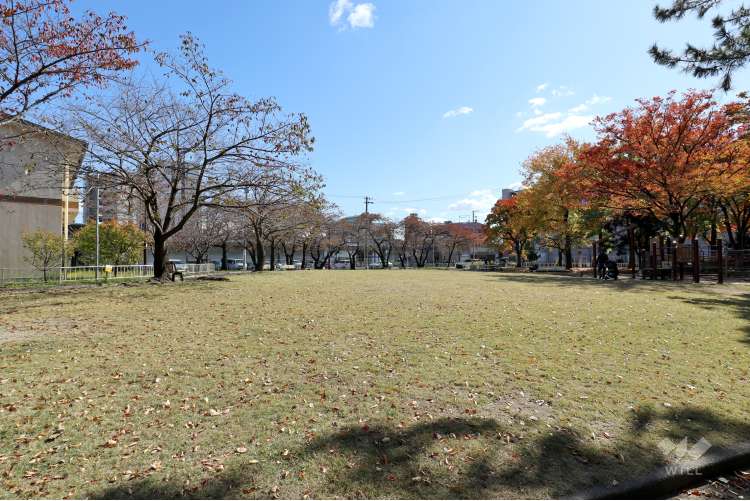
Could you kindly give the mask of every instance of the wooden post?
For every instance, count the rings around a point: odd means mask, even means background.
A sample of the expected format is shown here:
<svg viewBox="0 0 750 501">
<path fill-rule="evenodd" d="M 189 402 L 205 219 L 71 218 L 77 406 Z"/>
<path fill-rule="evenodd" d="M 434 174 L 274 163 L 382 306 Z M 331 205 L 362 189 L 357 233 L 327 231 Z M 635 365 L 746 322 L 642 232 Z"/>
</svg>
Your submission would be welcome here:
<svg viewBox="0 0 750 501">
<path fill-rule="evenodd" d="M 657 246 L 656 241 L 652 240 L 651 245 L 651 250 L 650 257 L 652 274 L 651 279 L 655 281 L 657 274 L 657 258 L 656 254 L 657 250 Z"/>
<path fill-rule="evenodd" d="M 723 285 L 724 281 L 724 274 L 723 251 L 723 240 L 718 238 L 716 242 L 717 246 L 716 253 L 718 268 L 718 283 Z"/>
<path fill-rule="evenodd" d="M 672 280 L 676 281 L 678 280 L 677 249 L 677 245 L 673 243 L 671 247 L 672 271 Z"/>
<path fill-rule="evenodd" d="M 693 283 L 700 283 L 700 252 L 698 242 L 698 240 L 694 238 L 692 241 L 693 257 Z"/>
<path fill-rule="evenodd" d="M 663 235 L 659 235 L 658 243 L 659 245 L 659 249 L 660 261 L 664 261 L 665 257 L 664 238 Z"/>
</svg>

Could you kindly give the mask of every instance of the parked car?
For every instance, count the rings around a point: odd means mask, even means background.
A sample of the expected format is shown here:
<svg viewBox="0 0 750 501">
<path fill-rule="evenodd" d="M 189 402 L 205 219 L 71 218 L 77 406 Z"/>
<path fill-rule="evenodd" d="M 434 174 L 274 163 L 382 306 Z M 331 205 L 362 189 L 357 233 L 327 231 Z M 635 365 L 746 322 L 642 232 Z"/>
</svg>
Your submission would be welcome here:
<svg viewBox="0 0 750 501">
<path fill-rule="evenodd" d="M 469 269 L 474 265 L 475 267 L 479 265 L 479 263 L 483 263 L 483 261 L 478 259 L 465 259 L 461 261 L 456 263 L 455 266 L 458 269 Z"/>
<path fill-rule="evenodd" d="M 243 270 L 245 269 L 245 265 L 243 260 L 241 259 L 227 259 L 227 270 L 231 270 L 235 271 L 238 270 Z"/>
</svg>

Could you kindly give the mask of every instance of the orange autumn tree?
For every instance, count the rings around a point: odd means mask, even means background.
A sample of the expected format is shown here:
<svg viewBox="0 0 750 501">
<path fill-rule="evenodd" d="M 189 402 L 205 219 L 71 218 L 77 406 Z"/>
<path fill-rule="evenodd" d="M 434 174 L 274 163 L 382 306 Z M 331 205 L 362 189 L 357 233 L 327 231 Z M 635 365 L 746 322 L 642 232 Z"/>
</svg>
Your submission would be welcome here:
<svg viewBox="0 0 750 501">
<path fill-rule="evenodd" d="M 606 201 L 607 207 L 623 213 L 646 215 L 665 222 L 671 235 L 682 242 L 687 234 L 695 234 L 695 218 L 704 205 L 713 195 L 716 183 L 722 176 L 722 166 L 715 161 L 717 155 L 731 139 L 732 128 L 726 112 L 716 104 L 710 93 L 691 91 L 679 96 L 673 91 L 665 97 L 638 100 L 636 106 L 595 120 L 595 127 L 599 141 L 585 149 L 580 158 L 586 165 L 583 171 L 593 196 Z"/>
<path fill-rule="evenodd" d="M 568 137 L 563 144 L 546 147 L 534 153 L 523 164 L 524 185 L 528 187 L 523 194 L 530 211 L 531 221 L 530 225 L 538 235 L 545 246 L 558 249 L 558 265 L 572 268 L 572 248 L 581 244 L 589 230 L 588 225 L 590 219 L 591 205 L 587 197 L 587 192 L 577 174 L 577 157 L 581 147 L 574 139 Z"/>
<path fill-rule="evenodd" d="M 454 257 L 463 250 L 471 249 L 484 243 L 485 237 L 482 225 L 478 224 L 445 223 L 436 227 L 437 241 L 440 245 L 441 253 L 446 252 L 445 260 L 447 265 L 451 264 Z"/>
<path fill-rule="evenodd" d="M 517 258 L 516 266 L 521 267 L 523 250 L 533 237 L 531 229 L 532 215 L 526 194 L 523 190 L 513 198 L 497 201 L 485 221 L 485 231 L 488 242 L 497 245 L 500 249 L 509 250 L 515 253 Z"/>
<path fill-rule="evenodd" d="M 737 249 L 746 249 L 750 244 L 750 97 L 741 92 L 740 101 L 727 105 L 726 111 L 735 127 L 735 136 L 732 141 L 728 143 L 718 159 L 723 173 L 722 177 L 716 180 L 714 187 L 716 199 L 720 214 L 721 229 L 726 233 L 730 247 Z"/>
</svg>

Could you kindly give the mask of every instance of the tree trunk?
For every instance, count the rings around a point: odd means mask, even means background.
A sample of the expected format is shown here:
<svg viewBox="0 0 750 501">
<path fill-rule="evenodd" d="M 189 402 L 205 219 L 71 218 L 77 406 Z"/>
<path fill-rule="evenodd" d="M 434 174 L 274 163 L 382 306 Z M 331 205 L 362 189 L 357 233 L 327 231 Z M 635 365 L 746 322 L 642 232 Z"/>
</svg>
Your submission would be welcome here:
<svg viewBox="0 0 750 501">
<path fill-rule="evenodd" d="M 223 270 L 227 270 L 227 246 L 226 242 L 222 242 L 221 247 L 222 252 L 221 263 L 221 269 Z"/>
<path fill-rule="evenodd" d="M 565 265 L 565 269 L 569 270 L 572 269 L 572 246 L 570 236 L 566 234 L 565 239 L 564 249 Z"/>
<path fill-rule="evenodd" d="M 155 232 L 153 236 L 153 250 L 154 260 L 153 264 L 154 278 L 162 281 L 165 279 L 166 271 L 167 254 L 166 241 L 160 232 Z"/>
<path fill-rule="evenodd" d="M 455 242 L 451 245 L 447 260 L 447 267 L 450 267 L 452 260 L 453 255 L 456 247 L 456 243 Z"/>
<path fill-rule="evenodd" d="M 254 262 L 255 267 L 255 271 L 263 271 L 264 263 L 265 260 L 264 247 L 262 240 L 256 234 L 256 245 L 255 243 L 256 258 Z"/>
<path fill-rule="evenodd" d="M 308 244 L 304 242 L 303 241 L 302 248 L 301 265 L 301 269 L 306 269 L 306 264 L 307 250 Z"/>
<path fill-rule="evenodd" d="M 557 249 L 558 253 L 557 265 L 559 266 L 563 266 L 563 254 L 562 249 L 559 248 Z"/>
<path fill-rule="evenodd" d="M 293 259 L 296 248 L 296 244 L 292 244 L 290 248 L 287 247 L 286 242 L 281 242 L 281 246 L 285 256 L 285 261 L 286 265 L 293 265 L 294 263 Z"/>
<path fill-rule="evenodd" d="M 271 271 L 275 270 L 276 259 L 276 255 L 275 248 L 276 247 L 274 238 L 273 240 L 272 238 L 269 243 L 269 266 Z"/>
<path fill-rule="evenodd" d="M 517 267 L 521 267 L 522 265 L 522 246 L 518 243 L 516 243 L 515 245 L 514 243 L 517 260 L 516 268 Z"/>
</svg>

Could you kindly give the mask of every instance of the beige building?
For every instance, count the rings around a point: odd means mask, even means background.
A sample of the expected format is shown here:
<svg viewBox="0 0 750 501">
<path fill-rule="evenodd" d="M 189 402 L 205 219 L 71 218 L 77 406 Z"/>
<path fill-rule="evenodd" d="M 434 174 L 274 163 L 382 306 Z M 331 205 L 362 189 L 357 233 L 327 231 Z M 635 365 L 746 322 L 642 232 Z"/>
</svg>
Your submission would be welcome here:
<svg viewBox="0 0 750 501">
<path fill-rule="evenodd" d="M 16 119 L 0 123 L 0 268 L 23 269 L 30 268 L 21 237 L 23 233 L 43 229 L 66 236 L 69 224 L 74 223 L 78 210 L 78 200 L 72 187 L 88 146 L 84 142 L 24 120 Z"/>
<path fill-rule="evenodd" d="M 95 221 L 97 209 L 97 184 L 99 184 L 99 218 L 101 222 L 113 221 L 122 224 L 130 223 L 139 226 L 143 224 L 143 203 L 135 197 L 131 196 L 127 189 L 112 182 L 107 183 L 102 175 L 101 182 L 97 183 L 97 179 L 93 177 L 86 179 L 86 194 L 83 200 L 83 222 Z"/>
</svg>

